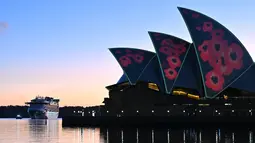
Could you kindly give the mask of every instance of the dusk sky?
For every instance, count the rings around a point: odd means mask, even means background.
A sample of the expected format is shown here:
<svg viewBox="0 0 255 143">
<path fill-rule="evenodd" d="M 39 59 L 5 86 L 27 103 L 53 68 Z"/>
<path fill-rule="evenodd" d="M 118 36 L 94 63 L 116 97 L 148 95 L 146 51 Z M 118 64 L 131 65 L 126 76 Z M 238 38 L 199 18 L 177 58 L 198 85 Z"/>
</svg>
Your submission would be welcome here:
<svg viewBox="0 0 255 143">
<path fill-rule="evenodd" d="M 254 60 L 255 57 L 255 44 L 254 40 L 255 28 L 255 19 L 254 0 L 213 0 L 211 1 L 199 0 L 110 0 L 14 0 L 0 0 L 0 22 L 6 23 L 0 26 L 0 105 L 21 105 L 38 95 L 59 98 L 61 106 L 70 105 L 80 105 L 85 106 L 102 104 L 103 98 L 108 96 L 108 92 L 104 86 L 115 84 L 122 74 L 122 70 L 107 48 L 116 47 L 131 47 L 154 51 L 153 46 L 147 31 L 152 31 L 161 32 L 179 37 L 191 42 L 190 36 L 183 20 L 177 8 L 179 6 L 195 10 L 203 13 L 215 19 L 232 31 L 244 45 L 250 53 Z"/>
</svg>

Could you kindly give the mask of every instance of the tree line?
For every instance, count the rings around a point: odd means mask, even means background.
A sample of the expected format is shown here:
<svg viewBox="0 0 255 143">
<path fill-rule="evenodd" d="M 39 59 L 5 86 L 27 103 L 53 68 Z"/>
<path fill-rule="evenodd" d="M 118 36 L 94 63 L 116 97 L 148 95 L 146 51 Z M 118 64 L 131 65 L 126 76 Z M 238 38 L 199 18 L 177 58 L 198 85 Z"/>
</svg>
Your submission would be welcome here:
<svg viewBox="0 0 255 143">
<path fill-rule="evenodd" d="M 24 118 L 29 118 L 28 111 L 27 113 L 28 107 L 29 106 L 0 106 L 0 118 L 15 118 L 18 114 L 22 116 Z M 74 111 L 79 111 L 85 108 L 81 106 L 63 106 L 65 107 L 60 107 L 59 110 L 59 118 L 62 118 L 64 116 L 69 116 L 74 114 Z"/>
</svg>

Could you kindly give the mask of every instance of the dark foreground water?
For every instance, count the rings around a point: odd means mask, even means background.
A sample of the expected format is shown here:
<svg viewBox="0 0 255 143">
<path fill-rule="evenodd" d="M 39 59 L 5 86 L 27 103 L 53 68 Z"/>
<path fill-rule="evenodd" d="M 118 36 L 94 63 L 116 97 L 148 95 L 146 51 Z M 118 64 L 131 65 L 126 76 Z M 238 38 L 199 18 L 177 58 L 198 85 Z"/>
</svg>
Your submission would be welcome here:
<svg viewBox="0 0 255 143">
<path fill-rule="evenodd" d="M 116 128 L 62 128 L 62 120 L 36 120 L 24 119 L 20 120 L 12 119 L 0 119 L 0 143 L 67 143 L 254 143 L 254 130 L 248 129 L 216 129 L 218 128 L 213 129 L 203 128 L 193 129 L 187 128 L 188 129 L 183 129 L 153 128 L 123 128 L 125 129 Z"/>
</svg>

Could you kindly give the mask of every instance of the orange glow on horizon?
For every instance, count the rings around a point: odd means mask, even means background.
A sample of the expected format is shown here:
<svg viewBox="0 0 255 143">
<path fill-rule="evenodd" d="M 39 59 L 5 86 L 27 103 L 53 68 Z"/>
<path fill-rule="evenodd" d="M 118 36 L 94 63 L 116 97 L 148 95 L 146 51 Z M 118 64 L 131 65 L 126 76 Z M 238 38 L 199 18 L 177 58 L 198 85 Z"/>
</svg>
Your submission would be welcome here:
<svg viewBox="0 0 255 143">
<path fill-rule="evenodd" d="M 121 75 L 121 70 L 120 68 L 115 71 L 111 70 L 111 68 L 105 68 L 101 67 L 96 70 L 90 71 L 83 69 L 80 72 L 76 71 L 76 73 L 71 70 L 64 72 L 57 74 L 56 73 L 50 74 L 50 72 L 46 73 L 41 73 L 41 76 L 35 75 L 30 75 L 29 80 L 27 80 L 20 75 L 21 77 L 15 79 L 13 78 L 11 83 L 6 83 L 0 82 L 0 106 L 15 105 L 25 105 L 25 102 L 29 101 L 34 98 L 38 95 L 43 96 L 49 96 L 60 99 L 60 106 L 89 106 L 102 105 L 105 97 L 108 97 L 108 91 L 105 87 L 109 85 L 115 84 Z M 1 79 L 1 81 L 11 81 L 8 79 Z M 100 73 L 101 71 L 105 71 L 105 74 Z M 28 83 L 20 83 L 26 81 Z M 15 84 L 15 80 L 18 82 Z"/>
</svg>

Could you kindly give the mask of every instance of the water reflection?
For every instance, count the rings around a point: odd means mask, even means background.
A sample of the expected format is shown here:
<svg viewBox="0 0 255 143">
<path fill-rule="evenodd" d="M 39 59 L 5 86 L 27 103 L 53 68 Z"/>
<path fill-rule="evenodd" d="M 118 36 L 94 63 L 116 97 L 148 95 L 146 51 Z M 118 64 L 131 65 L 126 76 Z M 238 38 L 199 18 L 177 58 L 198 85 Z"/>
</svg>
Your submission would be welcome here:
<svg viewBox="0 0 255 143">
<path fill-rule="evenodd" d="M 193 143 L 242 143 L 246 142 L 253 143 L 253 137 L 254 139 L 253 131 L 246 129 L 238 129 L 234 130 L 226 129 L 179 129 L 145 128 L 101 128 L 100 130 L 101 142 L 108 143 L 128 143 L 132 142 L 141 143 Z M 221 137 L 225 137 L 222 141 Z"/>
<path fill-rule="evenodd" d="M 63 128 L 62 131 L 62 136 L 60 137 L 67 137 L 66 140 L 70 141 L 67 143 L 103 143 L 107 141 L 107 138 L 104 138 L 100 133 L 100 129 L 98 128 Z M 107 132 L 104 133 L 107 134 Z"/>
<path fill-rule="evenodd" d="M 59 137 L 59 127 L 58 120 L 54 120 L 36 119 L 30 119 L 28 120 L 29 130 L 29 135 L 31 140 L 35 142 L 41 142 L 58 141 Z"/>
<path fill-rule="evenodd" d="M 46 142 L 51 143 L 254 143 L 254 130 L 246 129 L 232 129 L 220 128 L 222 129 L 214 128 L 216 129 L 208 128 L 186 128 L 182 129 L 178 128 L 62 128 L 61 123 L 62 125 L 62 120 L 32 120 L 24 119 L 20 120 L 12 119 L 0 119 L 0 143 L 25 143 L 34 142 L 42 143 Z"/>
</svg>

